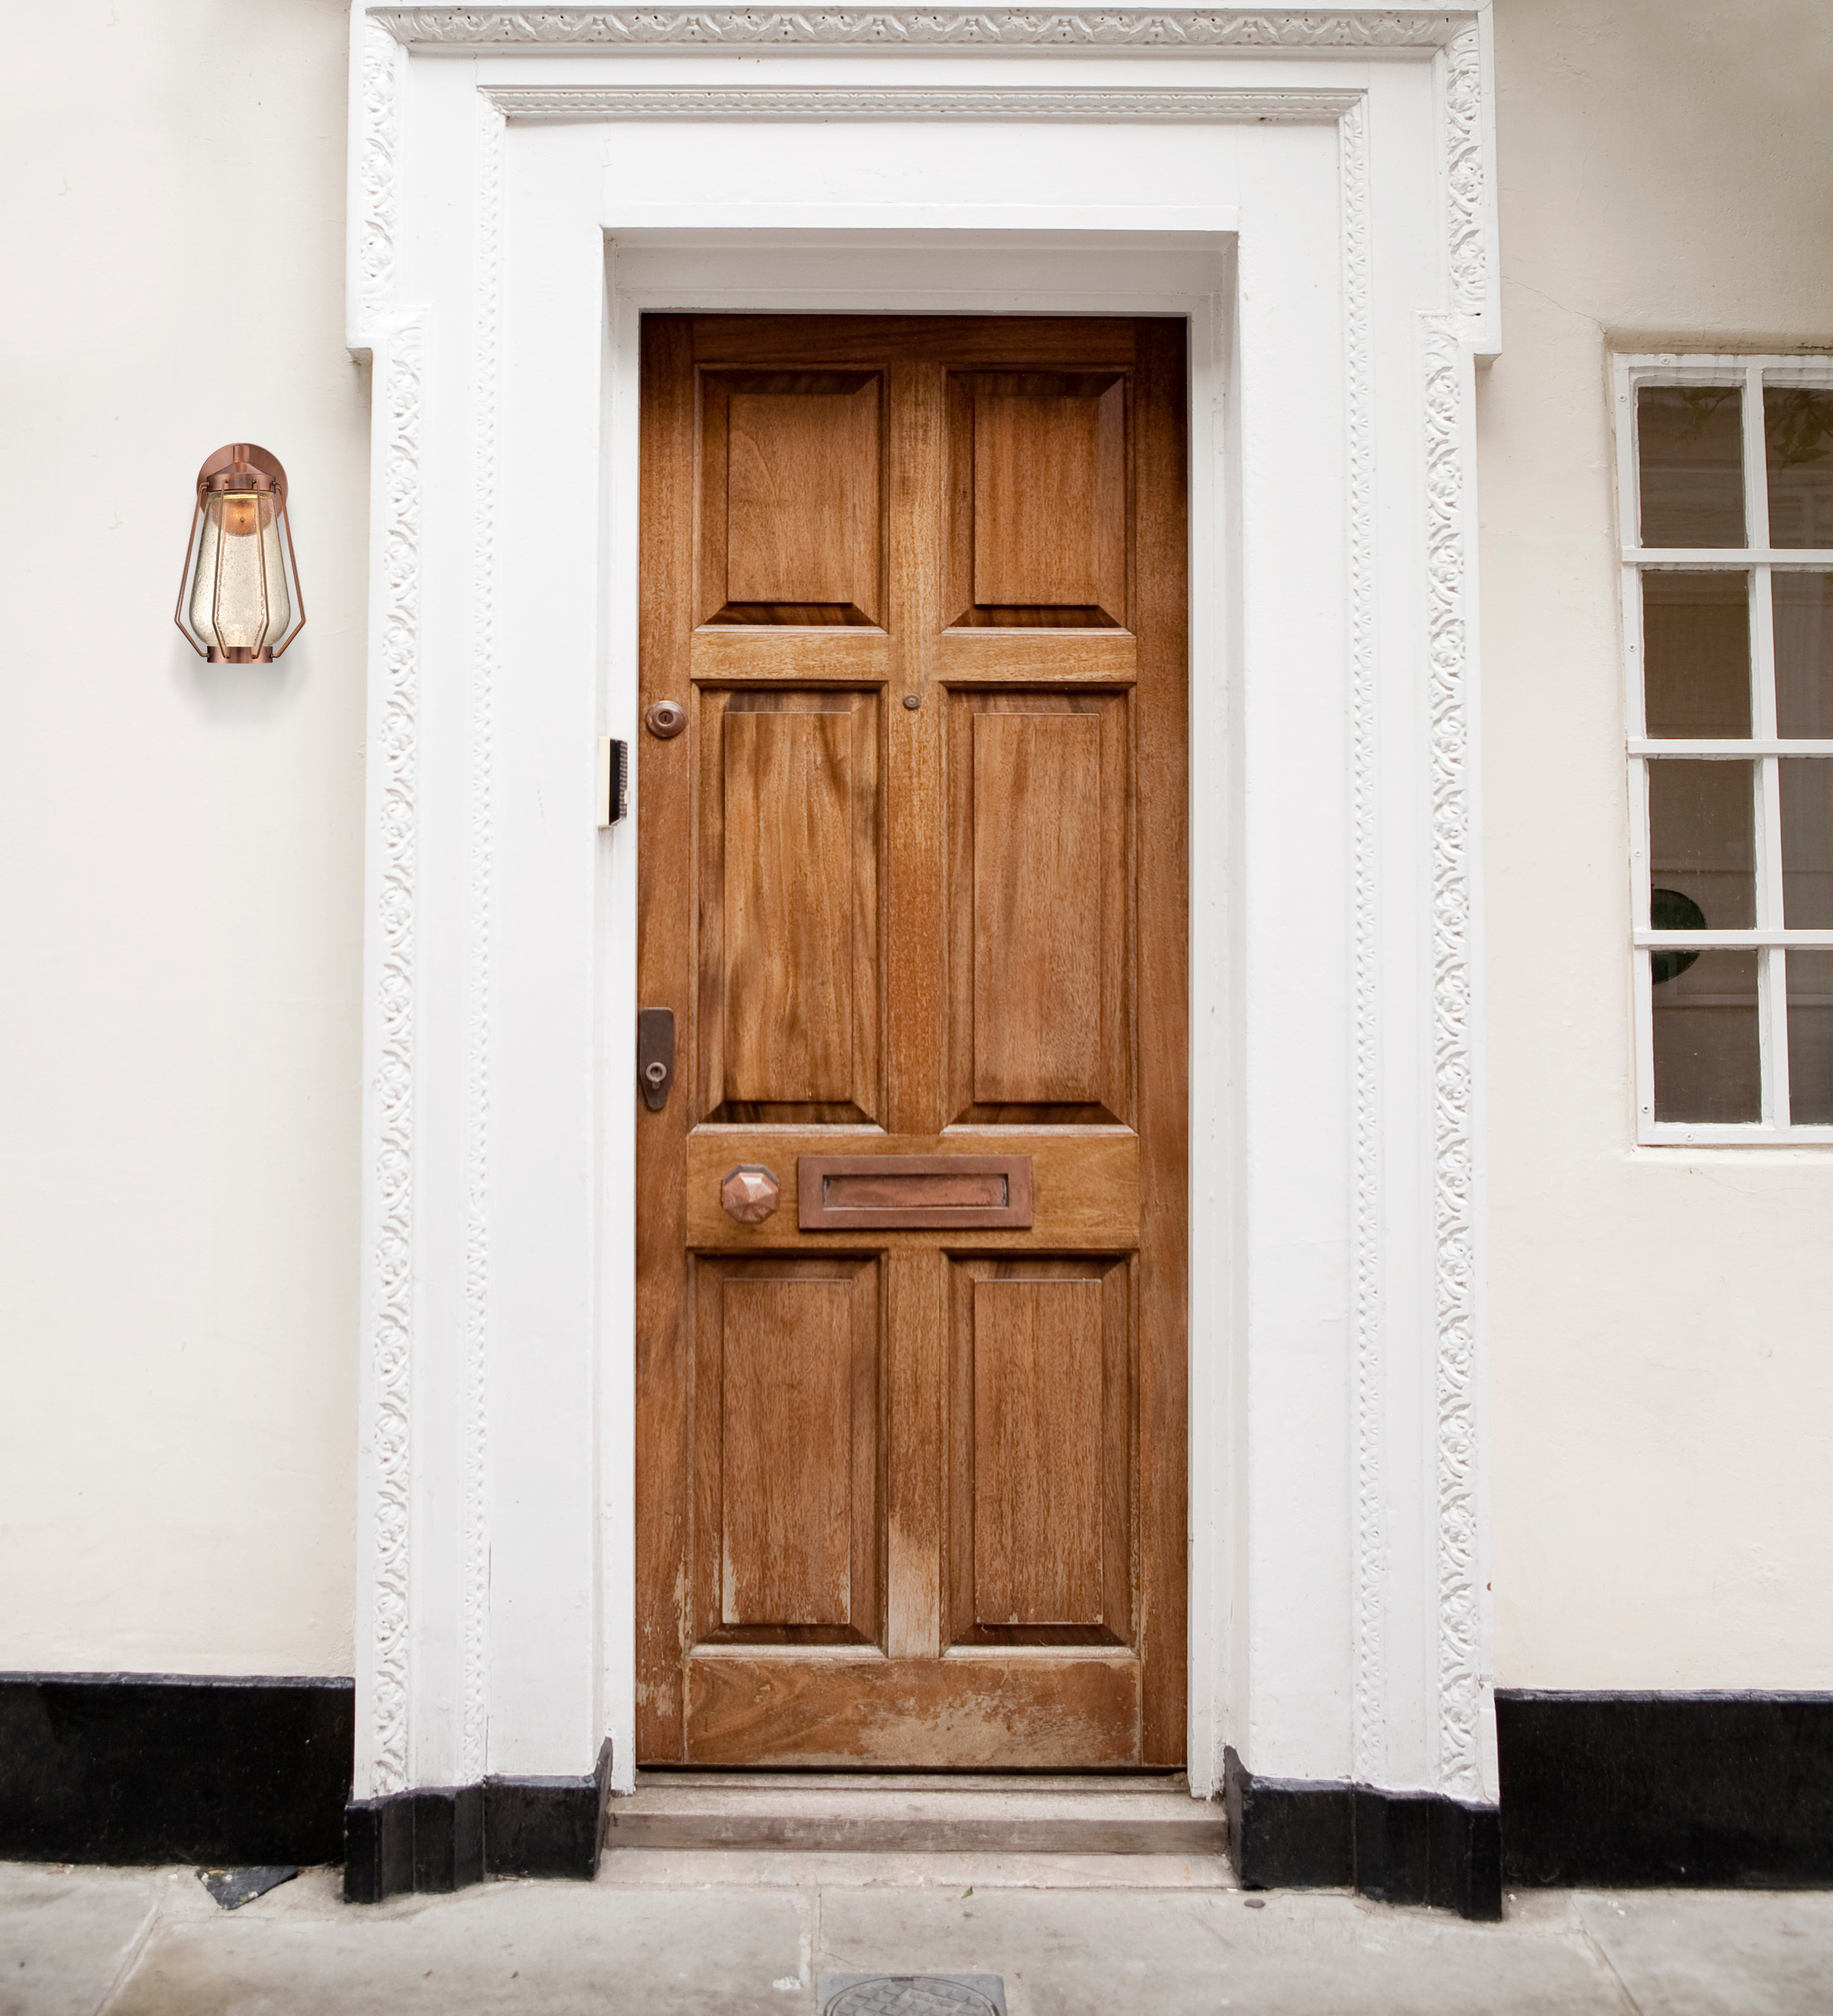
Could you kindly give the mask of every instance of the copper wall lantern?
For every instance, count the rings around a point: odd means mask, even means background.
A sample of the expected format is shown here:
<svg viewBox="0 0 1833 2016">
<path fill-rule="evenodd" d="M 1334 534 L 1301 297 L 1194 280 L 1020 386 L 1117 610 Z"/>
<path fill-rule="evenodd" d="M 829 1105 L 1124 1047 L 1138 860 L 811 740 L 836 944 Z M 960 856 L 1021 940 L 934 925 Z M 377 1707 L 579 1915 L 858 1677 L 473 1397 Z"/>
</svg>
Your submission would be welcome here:
<svg viewBox="0 0 1833 2016">
<path fill-rule="evenodd" d="M 305 621 L 286 508 L 287 484 L 279 459 L 259 446 L 239 442 L 221 448 L 205 461 L 196 478 L 196 502 L 175 621 L 200 654 L 212 662 L 265 663 L 279 657 Z"/>
</svg>

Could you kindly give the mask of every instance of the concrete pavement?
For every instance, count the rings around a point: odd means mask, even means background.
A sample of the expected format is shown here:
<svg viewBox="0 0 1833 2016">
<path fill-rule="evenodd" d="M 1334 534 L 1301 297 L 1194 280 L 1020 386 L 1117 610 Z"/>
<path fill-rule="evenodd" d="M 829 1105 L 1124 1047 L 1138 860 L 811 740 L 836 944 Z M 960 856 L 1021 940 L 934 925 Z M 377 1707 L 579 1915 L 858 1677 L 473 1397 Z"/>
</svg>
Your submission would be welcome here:
<svg viewBox="0 0 1833 2016">
<path fill-rule="evenodd" d="M 1392 1910 L 1338 1893 L 1241 1893 L 1215 1860 L 1154 1856 L 999 1856 L 642 1849 L 611 1852 L 594 1885 L 495 1881 L 451 1896 L 405 1898 L 374 1908 L 344 1906 L 335 1870 L 312 1870 L 232 1913 L 218 1908 L 191 1869 L 123 1870 L 0 1863 L 0 2016 L 392 2016 L 639 2012 L 654 2016 L 814 2016 L 816 1976 L 873 1971 L 996 1974 L 1003 1977 L 1010 2016 L 1803 2016 L 1833 2010 L 1833 1893 L 1562 1892 L 1511 1897 L 1503 1925 L 1471 1925 L 1444 1913 Z"/>
</svg>

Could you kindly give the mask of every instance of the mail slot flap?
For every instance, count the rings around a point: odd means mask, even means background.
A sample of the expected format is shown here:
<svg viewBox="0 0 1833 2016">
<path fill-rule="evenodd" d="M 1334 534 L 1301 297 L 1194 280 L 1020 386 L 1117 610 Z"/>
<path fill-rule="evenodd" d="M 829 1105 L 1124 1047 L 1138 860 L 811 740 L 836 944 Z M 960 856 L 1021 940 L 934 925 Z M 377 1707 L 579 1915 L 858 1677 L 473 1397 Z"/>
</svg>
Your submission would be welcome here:
<svg viewBox="0 0 1833 2016">
<path fill-rule="evenodd" d="M 1028 1154 L 1003 1157 L 805 1156 L 798 1158 L 798 1217 L 801 1229 L 996 1228 L 1028 1229 L 1033 1224 L 1032 1161 Z"/>
</svg>

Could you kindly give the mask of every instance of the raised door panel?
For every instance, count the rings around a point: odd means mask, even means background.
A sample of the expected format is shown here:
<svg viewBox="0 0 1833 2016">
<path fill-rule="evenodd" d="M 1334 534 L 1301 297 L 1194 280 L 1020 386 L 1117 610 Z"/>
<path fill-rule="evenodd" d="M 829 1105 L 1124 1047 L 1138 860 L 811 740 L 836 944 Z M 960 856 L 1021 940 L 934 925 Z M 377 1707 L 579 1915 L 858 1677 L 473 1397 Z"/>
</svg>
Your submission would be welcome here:
<svg viewBox="0 0 1833 2016">
<path fill-rule="evenodd" d="M 705 689 L 701 692 L 700 904 L 697 1106 L 702 1117 L 724 1121 L 865 1121 L 876 1113 L 880 1041 L 878 898 L 878 699 L 876 694 Z"/>
<path fill-rule="evenodd" d="M 950 1121 L 954 1124 L 1130 1123 L 1132 1066 L 1127 698 L 1122 694 L 965 693 L 952 696 L 950 863 L 952 966 L 949 1054 Z"/>
<path fill-rule="evenodd" d="M 955 626 L 1125 628 L 1128 620 L 1128 504 L 1125 378 L 1119 375 L 1010 373 L 956 376 L 949 384 L 953 521 L 948 617 Z"/>
<path fill-rule="evenodd" d="M 700 621 L 718 625 L 877 625 L 883 606 L 884 506 L 880 443 L 883 379 L 877 374 L 816 373 L 785 374 L 704 373 L 701 380 L 701 474 L 698 532 Z"/>
<path fill-rule="evenodd" d="M 1129 1549 L 1133 1390 L 1129 1262 L 1125 1259 L 987 1258 L 955 1262 L 951 1286 L 953 1345 L 949 1607 L 953 1643 L 1126 1644 L 1133 1635 Z"/>
<path fill-rule="evenodd" d="M 698 1358 L 695 1412 L 698 1640 L 707 1643 L 798 1643 L 855 1644 L 876 1639 L 879 1615 L 880 1319 L 877 1266 L 875 1259 L 707 1260 L 697 1267 Z"/>
</svg>

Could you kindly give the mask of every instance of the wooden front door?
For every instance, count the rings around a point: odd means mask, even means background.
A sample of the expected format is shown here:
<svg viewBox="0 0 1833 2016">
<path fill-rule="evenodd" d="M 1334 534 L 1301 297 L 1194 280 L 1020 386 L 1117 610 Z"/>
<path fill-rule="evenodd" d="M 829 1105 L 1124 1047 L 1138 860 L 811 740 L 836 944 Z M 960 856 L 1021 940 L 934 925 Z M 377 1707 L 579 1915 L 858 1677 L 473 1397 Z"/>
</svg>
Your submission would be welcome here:
<svg viewBox="0 0 1833 2016">
<path fill-rule="evenodd" d="M 638 1762 L 652 1764 L 1066 1768 L 1179 1764 L 1185 1743 L 1187 1015 L 1187 506 L 1184 326 L 1162 319 L 658 316 L 643 323 L 639 1004 L 672 1014 L 675 1060 L 637 1114 Z M 658 1065 L 667 1023 L 643 1024 Z"/>
</svg>

